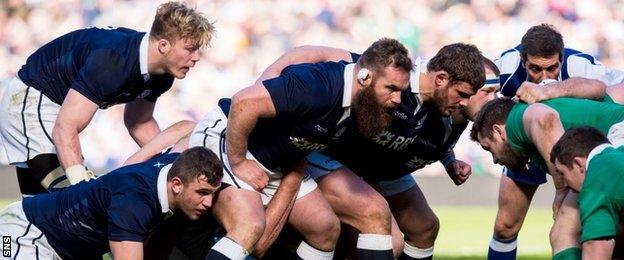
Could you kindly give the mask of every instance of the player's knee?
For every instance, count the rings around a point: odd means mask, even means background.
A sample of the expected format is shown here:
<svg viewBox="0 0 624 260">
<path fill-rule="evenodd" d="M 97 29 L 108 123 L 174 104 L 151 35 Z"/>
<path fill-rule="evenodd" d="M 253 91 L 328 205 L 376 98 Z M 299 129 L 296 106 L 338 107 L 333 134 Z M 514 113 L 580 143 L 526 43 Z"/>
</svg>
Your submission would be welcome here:
<svg viewBox="0 0 624 260">
<path fill-rule="evenodd" d="M 335 245 L 340 235 L 341 228 L 340 226 L 341 224 L 339 218 L 332 212 L 328 212 L 327 214 L 323 214 L 320 218 L 321 221 L 319 222 L 318 231 L 319 235 L 322 239 L 321 243 L 323 248 L 333 248 Z"/>
<path fill-rule="evenodd" d="M 419 245 L 432 245 L 435 241 L 437 237 L 439 231 L 440 225 L 438 217 L 433 213 L 421 219 L 418 223 L 408 226 L 407 230 L 402 230 L 405 234 L 406 240 Z"/>
<path fill-rule="evenodd" d="M 499 219 L 497 218 L 495 223 L 494 230 L 494 237 L 500 240 L 507 240 L 514 239 L 518 234 L 520 227 L 519 223 L 514 223 L 516 222 L 512 221 L 504 219 Z"/>
<path fill-rule="evenodd" d="M 387 202 L 382 196 L 377 196 L 368 198 L 366 203 L 367 207 L 363 208 L 361 212 L 360 212 L 368 226 L 382 226 L 390 228 L 392 215 L 389 206 Z"/>
</svg>

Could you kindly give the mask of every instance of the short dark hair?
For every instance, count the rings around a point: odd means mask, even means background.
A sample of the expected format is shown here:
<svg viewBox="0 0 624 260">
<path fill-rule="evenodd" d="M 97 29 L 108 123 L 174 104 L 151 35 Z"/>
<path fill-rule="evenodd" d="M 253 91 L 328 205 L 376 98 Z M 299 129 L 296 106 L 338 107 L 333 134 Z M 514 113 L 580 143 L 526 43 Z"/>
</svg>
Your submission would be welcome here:
<svg viewBox="0 0 624 260">
<path fill-rule="evenodd" d="M 216 154 L 207 148 L 200 146 L 190 148 L 181 153 L 174 162 L 167 176 L 167 180 L 169 181 L 174 177 L 179 177 L 182 181 L 185 184 L 189 183 L 198 178 L 205 177 L 208 183 L 214 186 L 218 186 L 220 183 L 223 176 L 223 166 Z"/>
<path fill-rule="evenodd" d="M 381 38 L 375 42 L 363 52 L 357 63 L 361 68 L 367 68 L 377 72 L 382 72 L 386 67 L 391 66 L 402 70 L 406 72 L 410 72 L 413 65 L 406 48 L 398 40 L 387 38 Z"/>
<path fill-rule="evenodd" d="M 521 58 L 524 63 L 527 59 L 527 55 L 542 57 L 549 57 L 556 54 L 559 54 L 559 60 L 563 60 L 564 44 L 562 36 L 555 27 L 549 24 L 541 24 L 536 26 L 531 27 L 522 38 L 521 43 L 522 47 L 521 52 Z"/>
<path fill-rule="evenodd" d="M 501 97 L 487 102 L 476 115 L 471 129 L 470 138 L 474 141 L 478 141 L 478 135 L 484 136 L 490 138 L 492 137 L 492 132 L 491 130 L 494 124 L 505 124 L 507 118 L 512 108 L 516 103 L 516 102 L 509 98 L 505 97 Z M 485 130 L 489 130 L 486 132 Z"/>
<path fill-rule="evenodd" d="M 550 155 L 550 160 L 553 164 L 557 160 L 568 168 L 572 167 L 573 161 L 575 157 L 587 157 L 591 151 L 593 149 L 599 145 L 610 142 L 609 141 L 606 136 L 596 128 L 589 126 L 581 126 L 568 129 L 563 135 L 555 144 L 552 149 Z"/>
<path fill-rule="evenodd" d="M 465 82 L 471 85 L 472 89 L 475 91 L 482 87 L 485 81 L 485 73 L 483 65 L 483 56 L 477 47 L 471 44 L 455 43 L 443 47 L 438 52 L 427 64 L 427 70 L 431 72 L 436 71 L 444 71 L 448 73 L 450 82 L 453 84 L 460 82 Z"/>
<path fill-rule="evenodd" d="M 488 58 L 484 56 L 482 56 L 483 63 L 484 67 L 486 67 L 492 71 L 494 72 L 494 73 L 497 77 L 500 76 L 500 71 L 498 67 L 497 67 L 493 61 Z"/>
</svg>

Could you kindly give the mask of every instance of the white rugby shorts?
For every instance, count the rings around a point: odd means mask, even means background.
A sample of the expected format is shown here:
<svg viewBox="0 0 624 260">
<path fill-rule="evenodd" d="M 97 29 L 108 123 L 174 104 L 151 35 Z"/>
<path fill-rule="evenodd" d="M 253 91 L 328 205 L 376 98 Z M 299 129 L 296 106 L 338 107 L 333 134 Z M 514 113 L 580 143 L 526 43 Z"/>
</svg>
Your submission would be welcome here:
<svg viewBox="0 0 624 260">
<path fill-rule="evenodd" d="M 5 90 L 0 105 L 0 162 L 5 165 L 9 164 L 24 167 L 26 161 L 40 154 L 51 153 L 56 154 L 56 150 L 52 140 L 51 134 L 61 106 L 53 102 L 38 90 L 32 87 L 26 86 L 18 77 L 14 77 Z"/>
<path fill-rule="evenodd" d="M 214 153 L 218 155 L 224 166 L 224 171 L 223 182 L 236 187 L 245 189 L 255 191 L 251 186 L 234 175 L 229 164 L 226 152 L 225 134 L 227 123 L 227 118 L 219 106 L 204 116 L 197 124 L 191 135 L 189 142 L 189 147 L 202 146 L 211 149 Z M 267 205 L 276 192 L 281 182 L 282 173 L 277 170 L 270 170 L 263 166 L 259 163 L 263 168 L 269 178 L 268 184 L 260 193 L 264 205 Z M 297 197 L 298 199 L 313 191 L 317 186 L 315 182 L 312 178 L 306 177 L 302 182 Z M 251 153 L 248 150 L 246 155 L 247 159 L 256 160 Z"/>
</svg>

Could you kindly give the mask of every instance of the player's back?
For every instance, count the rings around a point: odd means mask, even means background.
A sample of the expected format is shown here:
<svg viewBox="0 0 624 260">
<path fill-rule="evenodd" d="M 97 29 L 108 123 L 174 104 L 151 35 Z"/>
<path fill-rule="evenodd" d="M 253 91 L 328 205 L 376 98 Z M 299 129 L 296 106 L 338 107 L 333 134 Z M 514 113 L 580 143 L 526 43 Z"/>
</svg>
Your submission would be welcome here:
<svg viewBox="0 0 624 260">
<path fill-rule="evenodd" d="M 86 259 L 92 257 L 98 257 L 109 251 L 108 240 L 121 241 L 127 239 L 125 233 L 138 230 L 146 230 L 159 221 L 152 216 L 159 216 L 161 210 L 157 193 L 157 180 L 161 167 L 172 162 L 178 154 L 167 154 L 141 164 L 126 166 L 88 182 L 84 181 L 64 189 L 54 192 L 23 199 L 23 205 L 24 211 L 29 221 L 40 229 L 44 233 L 50 244 L 62 258 L 77 259 Z M 139 237 L 129 237 L 135 239 Z"/>
<path fill-rule="evenodd" d="M 267 80 L 263 82 L 269 93 L 277 113 L 277 117 L 271 118 L 260 118 L 249 136 L 249 150 L 259 162 L 270 169 L 296 163 L 304 158 L 309 152 L 327 147 L 343 124 L 338 122 L 346 122 L 350 120 L 343 118 L 346 109 L 343 101 L 345 88 L 351 88 L 351 84 L 345 83 L 345 68 L 355 66 L 340 62 L 324 62 L 312 64 L 308 63 L 293 65 L 286 68 L 279 77 Z"/>
<path fill-rule="evenodd" d="M 76 79 L 82 76 L 98 73 L 104 73 L 112 66 L 124 65 L 127 71 L 139 71 L 138 65 L 139 53 L 139 44 L 144 33 L 125 28 L 87 28 L 74 31 L 59 37 L 43 46 L 29 56 L 26 62 L 18 72 L 19 78 L 27 85 L 39 90 L 57 104 L 62 104 L 65 95 Z M 83 70 L 87 62 L 97 62 L 96 67 L 102 69 L 97 72 Z"/>
</svg>

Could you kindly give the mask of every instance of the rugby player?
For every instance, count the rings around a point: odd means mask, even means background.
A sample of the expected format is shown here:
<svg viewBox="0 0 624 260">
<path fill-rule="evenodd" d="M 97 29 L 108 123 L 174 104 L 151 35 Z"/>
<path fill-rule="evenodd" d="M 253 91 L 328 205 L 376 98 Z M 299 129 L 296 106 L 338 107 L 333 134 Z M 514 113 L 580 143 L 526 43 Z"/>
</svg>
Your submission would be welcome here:
<svg viewBox="0 0 624 260">
<path fill-rule="evenodd" d="M 519 45 L 502 53 L 500 58 L 495 61 L 501 72 L 500 81 L 502 95 L 509 97 L 518 96 L 520 99 L 530 103 L 558 96 L 575 96 L 584 98 L 603 99 L 605 87 L 619 83 L 624 80 L 624 73 L 606 67 L 590 55 L 569 48 L 565 48 L 561 34 L 551 25 L 541 24 L 529 29 L 523 37 Z M 545 172 L 540 170 L 538 166 L 532 165 L 527 169 L 520 169 L 515 171 L 505 168 L 500 182 L 499 193 L 498 212 L 494 226 L 494 232 L 488 251 L 488 259 L 516 259 L 517 237 L 529 207 L 532 198 L 538 186 L 546 182 Z M 551 93 L 537 92 L 540 88 L 537 84 L 547 79 L 560 81 L 549 85 L 550 90 L 556 90 Z M 553 207 L 556 211 L 560 202 L 555 201 Z M 576 95 L 568 93 L 570 89 L 575 89 Z"/>
<path fill-rule="evenodd" d="M 373 136 L 387 128 L 391 121 L 393 112 L 401 101 L 401 91 L 407 89 L 412 63 L 404 46 L 394 39 L 381 39 L 371 45 L 362 55 L 356 64 L 341 62 L 308 63 L 290 66 L 283 70 L 278 77 L 256 82 L 253 86 L 241 90 L 231 99 L 220 100 L 218 108 L 212 111 L 201 120 L 191 135 L 190 146 L 206 146 L 219 154 L 225 165 L 224 183 L 229 185 L 222 190 L 215 203 L 213 213 L 227 230 L 227 236 L 218 241 L 208 254 L 208 258 L 244 258 L 253 248 L 265 227 L 265 218 L 262 205 L 268 203 L 280 180 L 284 171 L 304 171 L 305 157 L 312 151 L 325 148 L 344 134 L 350 127 L 367 136 Z M 300 258 L 331 259 L 340 228 L 339 220 L 323 197 L 311 178 L 305 178 L 302 184 L 287 222 L 303 235 L 304 240 L 296 250 Z M 392 258 L 390 232 L 386 234 L 364 234 L 359 238 L 358 259 Z"/>
<path fill-rule="evenodd" d="M 212 216 L 207 215 L 200 221 L 189 221 L 183 217 L 176 215 L 163 223 L 150 236 L 144 251 L 147 259 L 167 259 L 175 245 L 182 254 L 193 259 L 205 258 L 209 248 L 214 245 L 214 239 L 220 235 L 221 226 L 216 222 Z M 303 176 L 301 172 L 286 172 L 275 194 L 266 207 L 266 226 L 264 232 L 258 241 L 252 255 L 256 257 L 261 258 L 277 238 L 283 227 L 294 203 Z M 196 121 L 182 120 L 163 130 L 148 143 L 128 158 L 124 165 L 134 164 L 146 161 L 162 153 L 166 153 L 169 149 L 176 150 L 184 150 L 188 148 L 189 135 L 196 125 Z"/>
<path fill-rule="evenodd" d="M 557 171 L 561 173 L 568 186 L 579 193 L 578 202 L 582 229 L 581 233 L 582 253 L 583 259 L 612 259 L 616 243 L 615 239 L 618 225 L 624 212 L 624 192 L 622 188 L 624 177 L 623 168 L 624 146 L 612 146 L 602 132 L 592 127 L 579 127 L 567 130 L 552 149 L 550 159 Z"/>
<path fill-rule="evenodd" d="M 12 203 L 0 216 L 0 235 L 11 237 L 11 256 L 15 259 L 101 259 L 102 255 L 110 251 L 114 259 L 143 259 L 143 244 L 149 232 L 160 222 L 174 211 L 182 213 L 190 219 L 196 220 L 210 209 L 214 192 L 219 188 L 223 174 L 222 164 L 213 152 L 203 147 L 196 147 L 180 153 L 173 151 L 143 163 L 122 167 L 96 179 L 53 192 L 24 198 L 23 201 Z"/>
<path fill-rule="evenodd" d="M 348 129 L 341 141 L 322 152 L 312 153 L 308 158 L 308 170 L 317 181 L 321 190 L 343 223 L 356 228 L 360 233 L 383 232 L 393 231 L 394 255 L 403 258 L 432 258 L 433 245 L 439 226 L 437 218 L 426 202 L 425 198 L 409 173 L 443 158 L 450 177 L 459 185 L 467 179 L 471 172 L 469 165 L 453 157 L 452 148 L 466 126 L 466 122 L 459 110 L 469 103 L 469 99 L 485 81 L 482 56 L 476 47 L 464 44 L 452 44 L 442 48 L 428 64 L 417 59 L 412 75 L 410 89 L 402 92 L 402 103 L 394 114 L 392 124 L 388 130 L 372 137 L 368 137 Z M 333 60 L 357 58 L 357 54 L 352 54 L 345 50 L 316 46 L 304 46 L 296 49 L 284 55 L 266 71 L 266 76 L 275 73 L 289 63 L 311 61 L 321 58 Z M 483 105 L 486 96 L 495 89 L 487 88 L 478 100 Z M 453 111 L 458 111 L 456 125 L 450 116 Z M 472 102 L 471 111 L 478 110 L 477 102 Z M 400 230 L 406 234 L 405 248 Z M 492 71 L 497 70 L 491 60 L 489 66 Z M 398 226 L 394 222 L 392 212 L 398 221 Z M 375 191 L 365 180 L 381 192 Z"/>
<path fill-rule="evenodd" d="M 0 133 L 1 139 L 0 158 L 4 163 L 15 165 L 22 194 L 46 193 L 50 189 L 62 187 L 94 177 L 93 173 L 85 167 L 80 147 L 79 134 L 89 123 L 96 111 L 117 104 L 125 103 L 124 122 L 130 134 L 138 145 L 142 146 L 161 131 L 153 115 L 155 103 L 159 96 L 170 88 L 175 78 L 182 79 L 200 58 L 200 48 L 210 43 L 214 27 L 202 14 L 180 2 L 167 2 L 158 7 L 150 33 L 140 32 L 125 28 L 87 28 L 71 32 L 52 41 L 40 48 L 30 56 L 9 85 L 0 104 Z"/>
<path fill-rule="evenodd" d="M 624 108 L 617 104 L 582 99 L 558 98 L 530 105 L 523 103 L 517 103 L 507 98 L 499 98 L 486 104 L 477 115 L 471 131 L 471 139 L 477 141 L 486 150 L 491 152 L 495 162 L 505 166 L 512 170 L 524 168 L 529 159 L 541 170 L 550 172 L 553 176 L 554 184 L 558 191 L 557 196 L 563 196 L 560 208 L 557 213 L 550 235 L 554 258 L 559 259 L 579 254 L 578 233 L 580 226 L 576 204 L 576 193 L 567 191 L 565 184 L 561 178 L 554 170 L 554 166 L 549 163 L 550 152 L 554 144 L 561 136 L 564 130 L 574 126 L 585 125 L 594 126 L 609 137 L 612 143 L 619 144 L 624 139 L 622 131 L 624 116 Z"/>
</svg>

